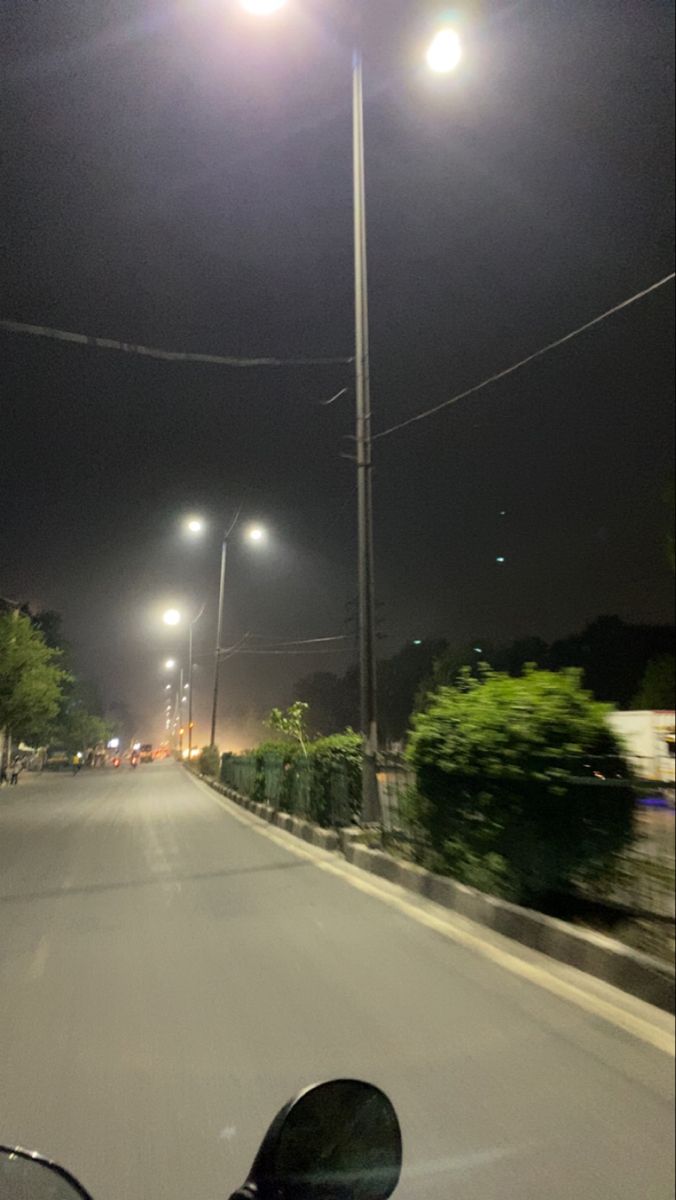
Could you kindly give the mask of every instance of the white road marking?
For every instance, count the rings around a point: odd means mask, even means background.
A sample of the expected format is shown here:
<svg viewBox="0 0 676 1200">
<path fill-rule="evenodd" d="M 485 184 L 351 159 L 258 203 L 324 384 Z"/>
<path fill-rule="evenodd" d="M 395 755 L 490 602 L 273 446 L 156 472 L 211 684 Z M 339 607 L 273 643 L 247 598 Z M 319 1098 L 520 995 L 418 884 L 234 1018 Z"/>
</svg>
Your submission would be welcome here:
<svg viewBox="0 0 676 1200">
<path fill-rule="evenodd" d="M 44 934 L 40 939 L 32 959 L 28 972 L 31 979 L 36 980 L 41 978 L 44 973 L 46 964 L 49 954 L 49 947 L 47 938 Z"/>
</svg>

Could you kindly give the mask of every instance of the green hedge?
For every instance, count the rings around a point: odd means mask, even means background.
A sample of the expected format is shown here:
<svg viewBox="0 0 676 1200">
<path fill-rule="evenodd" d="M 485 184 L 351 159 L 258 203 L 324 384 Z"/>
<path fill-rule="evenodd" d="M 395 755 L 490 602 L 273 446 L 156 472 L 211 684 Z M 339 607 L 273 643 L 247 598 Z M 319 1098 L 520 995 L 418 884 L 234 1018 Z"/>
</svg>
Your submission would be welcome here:
<svg viewBox="0 0 676 1200">
<path fill-rule="evenodd" d="M 199 760 L 199 767 L 200 773 L 212 778 L 218 778 L 219 774 L 219 764 L 220 758 L 218 748 L 216 747 L 207 746 L 202 749 Z"/>
<path fill-rule="evenodd" d="M 429 846 L 426 864 L 476 887 L 523 903 L 556 891 L 566 890 L 574 879 L 599 877 L 611 865 L 616 855 L 632 841 L 635 799 L 628 771 L 606 720 L 607 708 L 582 689 L 578 672 L 551 673 L 530 669 L 519 679 L 485 670 L 479 681 L 465 674 L 458 686 L 442 688 L 428 698 L 427 708 L 415 717 L 408 753 L 418 780 L 411 814 Z M 600 774 L 626 779 L 626 784 L 608 786 L 594 778 L 594 765 L 604 764 Z"/>
<path fill-rule="evenodd" d="M 221 781 L 259 803 L 267 803 L 280 810 L 304 817 L 326 827 L 347 825 L 358 818 L 361 806 L 362 738 L 350 730 L 343 734 L 317 740 L 308 744 L 305 753 L 299 744 L 287 742 L 267 742 L 245 755 L 223 755 L 221 762 Z"/>
</svg>

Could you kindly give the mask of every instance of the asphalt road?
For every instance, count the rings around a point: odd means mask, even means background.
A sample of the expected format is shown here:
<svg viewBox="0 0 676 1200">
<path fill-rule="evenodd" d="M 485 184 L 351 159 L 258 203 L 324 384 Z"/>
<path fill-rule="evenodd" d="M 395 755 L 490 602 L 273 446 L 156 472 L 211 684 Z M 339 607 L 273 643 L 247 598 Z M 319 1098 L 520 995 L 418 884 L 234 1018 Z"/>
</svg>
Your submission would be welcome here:
<svg viewBox="0 0 676 1200">
<path fill-rule="evenodd" d="M 397 1105 L 405 1132 L 407 1169 L 400 1200 L 669 1200 L 673 1195 L 673 1062 L 667 1054 L 419 923 L 239 820 L 173 763 L 70 777 L 23 777 L 19 789 L 0 791 L 0 1140 L 26 1145 L 65 1161 L 99 1200 L 222 1200 L 241 1181 L 270 1118 L 291 1094 L 320 1077 L 358 1074 L 384 1086 Z"/>
</svg>

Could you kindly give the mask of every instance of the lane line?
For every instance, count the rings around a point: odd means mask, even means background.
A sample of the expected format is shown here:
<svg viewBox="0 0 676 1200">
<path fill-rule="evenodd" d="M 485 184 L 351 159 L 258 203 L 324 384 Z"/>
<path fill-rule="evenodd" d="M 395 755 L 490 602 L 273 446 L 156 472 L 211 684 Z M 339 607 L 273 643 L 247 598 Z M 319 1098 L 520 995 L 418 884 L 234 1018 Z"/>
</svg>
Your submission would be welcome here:
<svg viewBox="0 0 676 1200">
<path fill-rule="evenodd" d="M 592 1015 L 598 1017 L 671 1057 L 676 1057 L 676 1038 L 673 1032 L 661 1028 L 640 1017 L 549 972 L 545 967 L 521 958 L 452 923 L 452 912 L 446 920 L 380 887 L 367 876 L 362 878 L 353 873 L 359 868 L 323 860 L 302 845 L 296 845 L 293 836 L 266 825 L 250 813 L 246 818 L 233 802 L 225 801 L 208 785 L 190 775 L 196 786 L 206 790 L 213 801 L 240 824 L 261 834 L 277 845 L 296 855 L 313 863 L 317 868 L 342 880 L 357 890 L 380 901 L 409 918 L 517 976 L 530 982 L 560 999 L 568 1001 Z"/>
</svg>

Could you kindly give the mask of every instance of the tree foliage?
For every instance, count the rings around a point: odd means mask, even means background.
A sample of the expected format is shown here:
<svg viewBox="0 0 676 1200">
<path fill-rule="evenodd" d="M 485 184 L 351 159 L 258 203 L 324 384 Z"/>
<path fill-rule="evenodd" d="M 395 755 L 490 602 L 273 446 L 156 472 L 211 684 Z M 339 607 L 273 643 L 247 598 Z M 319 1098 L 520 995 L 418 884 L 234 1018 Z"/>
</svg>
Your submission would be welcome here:
<svg viewBox="0 0 676 1200">
<path fill-rule="evenodd" d="M 271 711 L 266 723 L 270 728 L 293 740 L 299 744 L 303 753 L 307 753 L 306 749 L 309 738 L 306 721 L 309 705 L 302 701 L 296 701 L 285 711 L 276 708 Z"/>
<path fill-rule="evenodd" d="M 473 885 L 522 902 L 567 887 L 574 877 L 599 875 L 633 836 L 634 795 L 631 786 L 595 787 L 594 768 L 602 755 L 605 774 L 627 775 L 616 740 L 605 722 L 608 709 L 582 688 L 579 670 L 554 673 L 530 668 L 519 679 L 484 668 L 478 680 L 467 670 L 454 687 L 443 687 L 429 697 L 427 707 L 414 718 L 408 755 L 416 771 L 418 789 L 412 811 L 431 848 L 430 865 Z"/>
<path fill-rule="evenodd" d="M 673 654 L 661 656 L 652 660 L 648 665 L 640 687 L 634 699 L 632 707 L 639 710 L 666 710 L 674 708 L 676 687 L 676 659 Z"/>
<path fill-rule="evenodd" d="M 205 746 L 201 752 L 199 760 L 199 769 L 201 774 L 213 778 L 219 777 L 220 763 L 220 756 L 218 748 L 214 746 Z"/>
<path fill-rule="evenodd" d="M 0 614 L 0 728 L 7 728 L 15 737 L 38 738 L 44 736 L 58 712 L 63 687 L 69 678 L 60 665 L 60 652 L 46 644 L 45 638 L 26 615 L 17 611 Z"/>
</svg>

